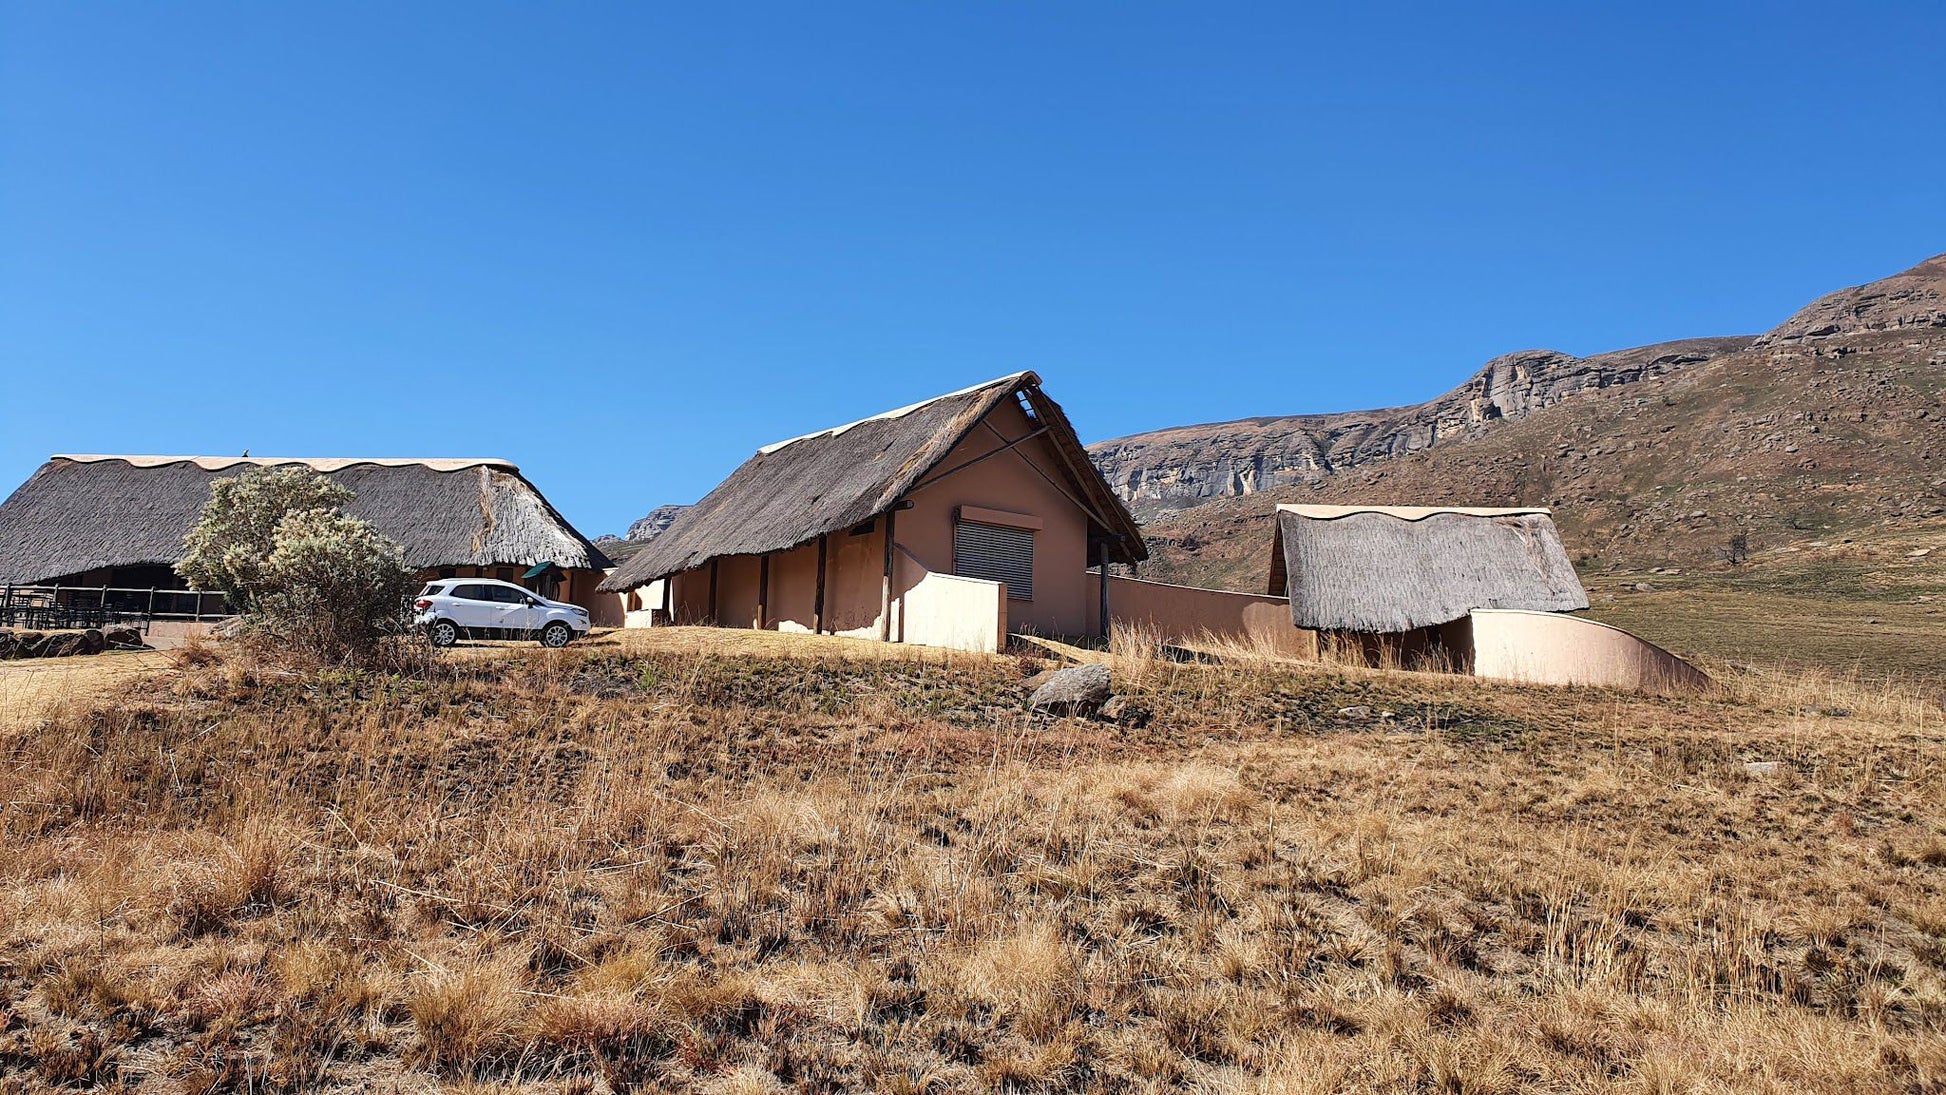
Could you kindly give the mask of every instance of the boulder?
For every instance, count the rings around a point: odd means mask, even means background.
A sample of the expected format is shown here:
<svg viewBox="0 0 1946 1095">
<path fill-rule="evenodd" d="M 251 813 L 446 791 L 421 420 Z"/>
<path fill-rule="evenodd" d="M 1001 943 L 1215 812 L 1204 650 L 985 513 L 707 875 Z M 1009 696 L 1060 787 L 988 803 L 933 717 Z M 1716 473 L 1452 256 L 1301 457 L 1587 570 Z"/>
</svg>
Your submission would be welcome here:
<svg viewBox="0 0 1946 1095">
<path fill-rule="evenodd" d="M 104 641 L 107 649 L 143 649 L 147 645 L 136 628 L 113 628 L 104 632 Z"/>
<path fill-rule="evenodd" d="M 100 654 L 106 647 L 104 633 L 100 630 L 91 628 L 80 633 L 81 640 L 79 654 L 88 655 Z"/>
<path fill-rule="evenodd" d="M 19 632 L 17 636 L 18 645 L 13 656 L 17 658 L 37 658 L 43 656 L 49 637 L 45 633 L 34 631 Z"/>
<path fill-rule="evenodd" d="M 1058 670 L 1036 688 L 1028 702 L 1033 710 L 1062 715 L 1090 714 L 1099 710 L 1112 695 L 1111 672 L 1105 664 L 1088 664 Z"/>
<path fill-rule="evenodd" d="M 47 637 L 40 656 L 47 658 L 68 657 L 85 653 L 85 641 L 81 633 L 73 632 L 62 632 Z"/>
<path fill-rule="evenodd" d="M 19 647 L 19 640 L 12 631 L 0 628 L 0 660 L 7 660 L 13 658 Z"/>
</svg>

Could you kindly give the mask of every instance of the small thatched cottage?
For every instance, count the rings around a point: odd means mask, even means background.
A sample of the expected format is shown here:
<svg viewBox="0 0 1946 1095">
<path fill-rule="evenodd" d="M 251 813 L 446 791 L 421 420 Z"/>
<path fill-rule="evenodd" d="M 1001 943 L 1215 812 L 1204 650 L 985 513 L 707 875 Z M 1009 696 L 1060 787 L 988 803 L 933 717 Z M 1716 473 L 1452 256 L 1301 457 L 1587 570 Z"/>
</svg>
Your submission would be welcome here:
<svg viewBox="0 0 1946 1095">
<path fill-rule="evenodd" d="M 368 521 L 404 548 L 406 562 L 425 576 L 490 577 L 524 583 L 536 591 L 617 615 L 614 599 L 595 592 L 610 562 L 560 515 L 512 463 L 488 459 L 309 459 L 234 457 L 55 455 L 0 505 L 0 583 L 172 590 L 185 586 L 171 569 L 210 494 L 210 483 L 253 466 L 306 465 L 354 492 L 346 512 Z"/>
<path fill-rule="evenodd" d="M 602 589 L 632 595 L 631 621 L 713 622 L 725 626 L 830 633 L 971 649 L 993 649 L 1010 629 L 1079 637 L 1098 627 L 1098 586 L 1085 572 L 1102 561 L 1132 563 L 1147 557 L 1137 523 L 1093 467 L 1071 425 L 1032 372 L 1024 372 L 842 426 L 766 446 L 611 575 Z"/>
<path fill-rule="evenodd" d="M 1546 508 L 1414 507 L 1281 505 L 1275 515 L 1269 593 L 1287 597 L 1293 625 L 1319 634 L 1324 644 L 1374 663 L 1395 658 L 1405 664 L 1440 664 L 1477 675 L 1551 683 L 1580 683 L 1639 687 L 1698 686 L 1709 679 L 1678 658 L 1619 629 L 1574 615 L 1590 604 Z"/>
</svg>

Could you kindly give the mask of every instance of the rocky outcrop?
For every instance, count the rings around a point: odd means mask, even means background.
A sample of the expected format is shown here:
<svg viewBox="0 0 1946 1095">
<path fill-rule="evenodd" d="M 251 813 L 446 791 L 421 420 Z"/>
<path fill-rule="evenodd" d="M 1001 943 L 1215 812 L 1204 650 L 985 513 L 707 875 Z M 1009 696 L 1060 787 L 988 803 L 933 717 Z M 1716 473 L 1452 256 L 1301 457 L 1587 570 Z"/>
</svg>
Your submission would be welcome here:
<svg viewBox="0 0 1946 1095">
<path fill-rule="evenodd" d="M 626 539 L 637 544 L 648 542 L 667 529 L 679 515 L 690 507 L 685 505 L 661 505 L 629 526 Z"/>
<path fill-rule="evenodd" d="M 1946 255 L 1939 255 L 1891 277 L 1828 294 L 1811 303 L 1758 340 L 1758 346 L 1782 345 L 1867 331 L 1892 331 L 1912 329 L 1946 328 Z"/>
<path fill-rule="evenodd" d="M 1090 447 L 1091 456 L 1115 490 L 1140 516 L 1149 517 L 1219 498 L 1323 480 L 1342 471 L 1480 435 L 1501 423 L 1584 394 L 1667 374 L 1746 347 L 1750 337 L 1683 340 L 1581 358 L 1548 349 L 1523 351 L 1494 358 L 1462 386 L 1426 403 L 1384 410 L 1254 419 L 1170 429 L 1102 442 Z"/>
</svg>

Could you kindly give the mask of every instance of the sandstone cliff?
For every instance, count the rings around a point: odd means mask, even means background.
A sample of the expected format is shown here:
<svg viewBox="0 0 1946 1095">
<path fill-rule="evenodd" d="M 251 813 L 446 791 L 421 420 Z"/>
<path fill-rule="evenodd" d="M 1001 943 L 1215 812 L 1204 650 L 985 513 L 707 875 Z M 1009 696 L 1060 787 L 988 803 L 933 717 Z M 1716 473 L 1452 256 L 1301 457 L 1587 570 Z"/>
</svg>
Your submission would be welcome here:
<svg viewBox="0 0 1946 1095">
<path fill-rule="evenodd" d="M 1751 336 L 1689 339 L 1580 358 L 1553 350 L 1520 351 L 1492 359 L 1462 386 L 1423 404 L 1383 410 L 1251 419 L 1170 429 L 1106 441 L 1090 446 L 1091 456 L 1117 492 L 1143 517 L 1182 509 L 1217 498 L 1245 495 L 1273 488 L 1320 481 L 1349 469 L 1482 435 L 1496 426 L 1581 395 L 1660 376 L 1749 346 Z"/>
</svg>

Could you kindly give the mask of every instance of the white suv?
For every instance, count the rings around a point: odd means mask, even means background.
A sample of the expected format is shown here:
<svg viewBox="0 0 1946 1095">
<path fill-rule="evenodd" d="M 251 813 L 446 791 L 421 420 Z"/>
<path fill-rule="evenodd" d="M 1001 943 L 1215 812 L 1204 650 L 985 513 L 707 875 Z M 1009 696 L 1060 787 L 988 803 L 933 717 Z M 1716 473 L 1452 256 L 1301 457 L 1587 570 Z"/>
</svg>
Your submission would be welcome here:
<svg viewBox="0 0 1946 1095">
<path fill-rule="evenodd" d="M 414 602 L 414 625 L 424 630 L 435 647 L 449 647 L 463 638 L 536 638 L 545 647 L 560 648 L 590 629 L 589 613 L 579 606 L 548 600 L 512 583 L 480 578 L 439 579 L 426 585 Z"/>
</svg>

